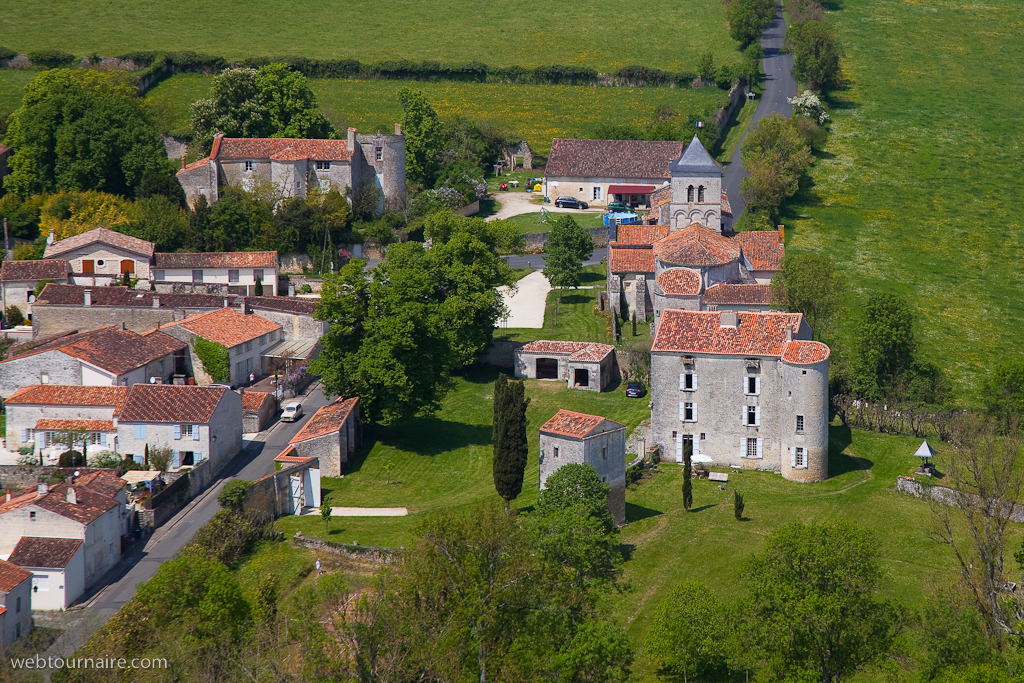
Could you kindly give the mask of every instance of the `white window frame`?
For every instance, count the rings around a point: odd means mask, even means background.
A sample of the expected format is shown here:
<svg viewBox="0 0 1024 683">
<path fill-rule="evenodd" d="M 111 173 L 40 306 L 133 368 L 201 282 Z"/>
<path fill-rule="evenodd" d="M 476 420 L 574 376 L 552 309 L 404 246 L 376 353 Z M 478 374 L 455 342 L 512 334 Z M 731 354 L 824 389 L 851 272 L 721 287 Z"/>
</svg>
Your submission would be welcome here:
<svg viewBox="0 0 1024 683">
<path fill-rule="evenodd" d="M 203 269 L 192 269 L 192 283 L 203 283 L 205 274 Z M 198 274 L 198 279 L 196 278 Z"/>
<path fill-rule="evenodd" d="M 680 373 L 680 391 L 695 391 L 695 380 L 693 372 Z"/>
<path fill-rule="evenodd" d="M 375 147 L 375 160 L 378 161 L 382 161 L 383 157 L 383 147 Z"/>
<path fill-rule="evenodd" d="M 244 163 L 244 168 L 245 172 L 252 172 L 254 169 L 254 162 L 251 160 L 246 160 Z"/>
<path fill-rule="evenodd" d="M 237 283 L 240 281 L 239 276 L 240 278 L 240 273 L 239 269 L 229 269 L 228 274 L 229 283 Z"/>
<path fill-rule="evenodd" d="M 759 406 L 743 406 L 743 426 L 754 427 L 760 426 L 760 411 Z M 750 421 L 751 415 L 753 415 L 753 422 Z"/>
<path fill-rule="evenodd" d="M 320 161 L 315 161 L 315 166 L 316 170 L 330 170 L 330 161 L 318 160 Z"/>
<path fill-rule="evenodd" d="M 603 188 L 599 185 L 595 185 L 592 189 L 592 200 L 602 200 Z"/>
<path fill-rule="evenodd" d="M 793 469 L 807 469 L 807 450 L 803 447 L 790 447 L 791 461 L 791 465 Z"/>
<path fill-rule="evenodd" d="M 761 386 L 760 377 L 756 375 L 747 375 L 744 380 L 744 394 L 750 396 L 756 396 L 760 395 L 760 390 Z M 752 379 L 754 380 L 754 391 L 751 393 L 749 384 Z"/>
</svg>

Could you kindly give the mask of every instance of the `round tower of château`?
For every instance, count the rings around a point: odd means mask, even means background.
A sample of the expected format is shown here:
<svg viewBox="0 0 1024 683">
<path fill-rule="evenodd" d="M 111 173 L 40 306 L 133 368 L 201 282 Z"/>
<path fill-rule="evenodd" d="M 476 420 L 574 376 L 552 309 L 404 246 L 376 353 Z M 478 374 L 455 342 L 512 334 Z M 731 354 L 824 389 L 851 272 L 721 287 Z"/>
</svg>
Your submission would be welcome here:
<svg viewBox="0 0 1024 683">
<path fill-rule="evenodd" d="M 781 473 L 786 479 L 802 482 L 822 481 L 828 478 L 828 425 L 829 403 L 828 374 L 830 349 L 821 342 L 795 340 L 787 343 L 781 358 L 783 387 L 781 443 Z"/>
<path fill-rule="evenodd" d="M 384 189 L 385 194 L 390 200 L 388 210 L 404 210 L 406 194 L 406 168 L 405 137 L 401 132 L 400 124 L 395 125 L 395 135 L 386 136 L 383 163 Z"/>
</svg>

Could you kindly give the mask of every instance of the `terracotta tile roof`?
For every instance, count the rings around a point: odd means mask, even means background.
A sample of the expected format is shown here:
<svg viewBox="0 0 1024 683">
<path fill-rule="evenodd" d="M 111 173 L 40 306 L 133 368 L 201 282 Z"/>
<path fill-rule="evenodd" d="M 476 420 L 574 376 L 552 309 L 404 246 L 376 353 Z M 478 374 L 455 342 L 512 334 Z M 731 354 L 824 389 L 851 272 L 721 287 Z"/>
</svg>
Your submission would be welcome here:
<svg viewBox="0 0 1024 683">
<path fill-rule="evenodd" d="M 77 551 L 83 544 L 82 539 L 33 537 L 24 536 L 20 539 L 11 554 L 8 561 L 21 567 L 44 568 L 65 568 Z"/>
<path fill-rule="evenodd" d="M 553 417 L 540 427 L 540 432 L 578 438 L 585 438 L 604 422 L 606 418 L 561 409 Z M 621 424 L 607 419 L 618 428 L 625 428 Z"/>
<path fill-rule="evenodd" d="M 293 444 L 339 431 L 359 402 L 359 397 L 347 399 L 340 398 L 320 408 L 295 436 L 289 442 Z"/>
<path fill-rule="evenodd" d="M 655 261 L 654 252 L 651 248 L 641 246 L 641 248 L 632 248 L 628 247 L 610 248 L 610 268 L 612 273 L 655 273 Z"/>
<path fill-rule="evenodd" d="M 628 245 L 651 245 L 658 240 L 667 237 L 670 232 L 669 226 L 631 224 L 618 226 L 617 239 L 611 246 Z"/>
<path fill-rule="evenodd" d="M 216 342 L 230 349 L 249 340 L 255 339 L 269 332 L 282 329 L 281 325 L 272 322 L 256 314 L 245 314 L 233 308 L 222 308 L 215 311 L 200 314 L 172 324 L 183 328 L 210 341 Z"/>
<path fill-rule="evenodd" d="M 731 205 L 727 195 L 727 192 L 723 190 L 721 197 L 721 211 L 724 216 L 732 216 Z"/>
<path fill-rule="evenodd" d="M 115 329 L 107 329 L 98 334 L 60 347 L 62 352 L 116 375 L 124 374 L 187 348 L 185 343 L 159 331 L 151 332 L 141 335 L 131 331 Z"/>
<path fill-rule="evenodd" d="M 756 305 L 770 306 L 772 297 L 771 286 L 758 284 L 719 284 L 706 289 L 702 298 L 702 304 L 728 305 L 733 304 Z"/>
<path fill-rule="evenodd" d="M 651 206 L 655 209 L 663 205 L 671 202 L 672 193 L 671 190 L 671 184 L 658 188 L 651 196 Z"/>
<path fill-rule="evenodd" d="M 116 470 L 102 469 L 97 469 L 83 474 L 75 480 L 74 485 L 77 487 L 85 487 L 93 492 L 114 497 L 126 486 L 126 481 L 117 475 Z"/>
<path fill-rule="evenodd" d="M 36 421 L 35 430 L 55 431 L 62 430 L 84 430 L 98 432 L 112 432 L 116 431 L 113 421 L 97 420 L 76 420 L 54 419 L 41 419 Z"/>
<path fill-rule="evenodd" d="M 738 233 L 733 239 L 738 241 L 742 249 L 744 255 L 754 271 L 778 271 L 781 267 L 781 261 L 785 252 L 784 244 L 778 231 L 752 231 Z"/>
<path fill-rule="evenodd" d="M 308 159 L 334 161 L 347 161 L 351 159 L 351 152 L 348 148 L 346 140 L 271 138 L 222 138 L 219 145 L 211 154 L 211 158 L 220 159 L 250 159 L 271 158 L 277 156 L 293 159 Z"/>
<path fill-rule="evenodd" d="M 225 298 L 229 300 L 229 305 L 234 305 L 237 297 L 233 295 L 193 294 L 163 294 L 155 292 L 135 290 L 120 286 L 108 286 L 88 287 L 76 285 L 49 284 L 43 290 L 34 305 L 77 306 L 84 306 L 84 290 L 91 290 L 91 306 L 96 307 L 133 307 L 152 308 L 154 298 L 159 299 L 159 309 L 217 309 L 223 307 Z"/>
<path fill-rule="evenodd" d="M 602 360 L 615 350 L 613 346 L 600 343 L 538 340 L 526 344 L 519 350 L 528 353 L 539 353 L 555 355 L 566 355 L 570 361 L 590 361 L 597 362 Z"/>
<path fill-rule="evenodd" d="M 9 357 L 0 362 L 5 363 L 48 351 L 62 348 L 77 342 L 90 339 L 118 329 L 114 324 L 96 329 L 83 332 L 72 331 L 39 338 L 12 348 Z"/>
<path fill-rule="evenodd" d="M 807 365 L 817 363 L 827 359 L 830 355 L 830 350 L 828 346 L 820 342 L 812 341 L 799 340 L 790 342 L 786 347 L 782 355 L 782 360 L 789 363 L 800 365 Z"/>
<path fill-rule="evenodd" d="M 48 493 L 40 496 L 35 486 L 18 492 L 10 501 L 0 504 L 0 515 L 28 506 L 33 505 L 83 524 L 91 523 L 113 508 L 121 504 L 117 499 L 94 491 L 85 486 L 60 483 L 49 488 Z M 77 502 L 73 504 L 67 501 L 67 488 L 75 488 Z"/>
<path fill-rule="evenodd" d="M 740 248 L 738 244 L 716 232 L 700 224 L 693 224 L 655 243 L 653 247 L 654 254 L 664 262 L 675 265 L 692 266 L 708 266 L 723 265 L 739 258 Z"/>
<path fill-rule="evenodd" d="M 245 302 L 250 308 L 301 314 L 306 315 L 314 315 L 318 302 L 296 297 L 274 296 L 264 296 L 256 297 L 245 297 Z"/>
<path fill-rule="evenodd" d="M 49 258 L 61 255 L 94 243 L 104 243 L 151 258 L 154 252 L 154 244 L 150 242 L 104 228 L 98 228 L 93 230 L 55 242 L 46 247 L 44 257 Z"/>
<path fill-rule="evenodd" d="M 256 413 L 260 412 L 266 402 L 271 399 L 272 394 L 265 392 L 247 391 L 243 391 L 242 396 L 242 408 L 244 412 L 252 412 Z"/>
<path fill-rule="evenodd" d="M 676 141 L 649 141 L 589 140 L 556 138 L 552 141 L 545 173 L 548 178 L 566 177 L 640 179 L 670 179 L 669 164 L 682 154 L 684 143 Z M 558 193 L 550 187 L 549 192 Z"/>
<path fill-rule="evenodd" d="M 162 269 L 235 268 L 276 268 L 278 264 L 278 256 L 276 251 L 256 251 L 252 252 L 221 252 L 199 253 L 154 253 L 154 268 Z"/>
<path fill-rule="evenodd" d="M 748 355 L 781 357 L 787 342 L 787 330 L 794 335 L 799 331 L 802 316 L 798 313 L 766 313 L 744 312 L 734 313 L 738 318 L 738 327 L 720 327 L 722 312 L 667 309 L 662 313 L 651 352 L 669 352 Z"/>
<path fill-rule="evenodd" d="M 120 421 L 126 423 L 135 422 L 184 423 L 204 424 L 210 421 L 215 411 L 228 389 L 224 387 L 206 387 L 182 385 L 163 385 L 135 384 L 130 387 L 127 398 L 119 417 Z"/>
<path fill-rule="evenodd" d="M 70 263 L 65 259 L 44 259 L 40 260 L 32 260 L 4 261 L 0 267 L 0 281 L 7 282 L 22 281 L 39 281 L 48 279 L 57 280 L 66 280 L 71 272 Z"/>
<path fill-rule="evenodd" d="M 696 295 L 700 293 L 702 281 L 700 274 L 695 271 L 683 268 L 673 268 L 663 271 L 657 278 L 657 284 L 666 295 Z"/>
<path fill-rule="evenodd" d="M 9 405 L 54 405 L 93 406 L 110 406 L 114 408 L 114 414 L 117 415 L 124 404 L 128 393 L 128 387 L 120 386 L 43 385 L 36 385 L 21 388 L 4 402 Z"/>
<path fill-rule="evenodd" d="M 207 165 L 211 161 L 210 157 L 204 157 L 185 166 L 177 171 L 176 175 L 181 175 L 188 172 L 193 170 Z"/>
<path fill-rule="evenodd" d="M 24 569 L 11 561 L 0 560 L 0 592 L 9 593 L 22 583 L 32 577 L 32 573 Z"/>
</svg>

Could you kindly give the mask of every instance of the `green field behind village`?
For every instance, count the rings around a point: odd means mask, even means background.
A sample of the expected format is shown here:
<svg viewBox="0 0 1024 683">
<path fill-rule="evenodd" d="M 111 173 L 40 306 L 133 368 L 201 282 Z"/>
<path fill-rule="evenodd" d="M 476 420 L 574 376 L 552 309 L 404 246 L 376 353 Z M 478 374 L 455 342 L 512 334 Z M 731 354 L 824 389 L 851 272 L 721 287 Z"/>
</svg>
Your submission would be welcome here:
<svg viewBox="0 0 1024 683">
<path fill-rule="evenodd" d="M 232 0 L 217 2 L 157 0 L 149 3 L 115 0 L 102 3 L 68 0 L 58 3 L 9 3 L 0 17 L 0 32 L 4 46 L 21 51 L 59 49 L 80 55 L 114 56 L 136 50 L 178 51 L 191 50 L 235 60 L 251 57 L 298 55 L 310 58 L 356 59 L 365 62 L 400 59 L 439 61 L 446 64 L 477 62 L 498 66 L 578 65 L 608 73 L 624 66 L 640 64 L 673 71 L 694 71 L 699 56 L 710 48 L 720 64 L 740 61 L 729 35 L 722 0 L 655 0 L 636 9 L 611 0 L 597 0 L 584 6 L 576 4 L 481 3 L 470 0 L 451 0 L 442 4 L 425 0 L 388 4 L 367 0 L 295 0 L 291 2 Z"/>
<path fill-rule="evenodd" d="M 1022 157 L 1024 153 L 1024 100 L 1018 94 L 1024 78 L 1024 5 L 1016 0 L 990 0 L 973 6 L 949 0 L 845 0 L 842 10 L 830 14 L 845 47 L 844 71 L 851 82 L 847 90 L 837 93 L 832 108 L 832 131 L 824 153 L 811 170 L 812 179 L 784 218 L 791 250 L 819 250 L 834 257 L 853 284 L 850 302 L 857 308 L 870 290 L 894 290 L 908 297 L 919 314 L 918 335 L 924 355 L 944 368 L 962 397 L 972 398 L 985 371 L 1009 355 L 1019 356 L 1024 327 L 1024 271 L 1022 267 Z M 844 337 L 852 341 L 854 331 L 846 329 Z"/>
</svg>

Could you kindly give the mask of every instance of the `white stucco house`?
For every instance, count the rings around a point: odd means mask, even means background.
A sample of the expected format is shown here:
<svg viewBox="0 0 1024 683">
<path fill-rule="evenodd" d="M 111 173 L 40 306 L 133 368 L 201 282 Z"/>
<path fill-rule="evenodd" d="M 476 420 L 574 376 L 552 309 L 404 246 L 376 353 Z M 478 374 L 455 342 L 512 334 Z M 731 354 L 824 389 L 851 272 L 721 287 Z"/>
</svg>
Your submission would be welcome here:
<svg viewBox="0 0 1024 683">
<path fill-rule="evenodd" d="M 0 560 L 0 649 L 8 647 L 21 637 L 28 634 L 32 629 L 31 608 L 31 573 L 9 562 Z"/>
<path fill-rule="evenodd" d="M 276 251 L 256 252 L 174 253 L 158 253 L 154 254 L 153 281 L 158 292 L 170 293 L 184 289 L 214 293 L 225 293 L 256 296 L 256 283 L 261 282 L 264 296 L 276 296 L 278 288 L 278 260 Z"/>
<path fill-rule="evenodd" d="M 71 276 L 71 266 L 67 259 L 43 259 L 35 260 L 4 261 L 0 266 L 0 295 L 4 312 L 10 305 L 19 308 L 26 318 L 31 319 L 33 303 L 35 299 L 35 289 L 42 282 L 69 284 Z"/>
<path fill-rule="evenodd" d="M 9 561 L 32 573 L 31 592 L 32 609 L 45 611 L 67 609 L 85 590 L 84 540 L 80 539 L 66 538 L 27 537 L 21 538 L 11 554 Z"/>
</svg>

